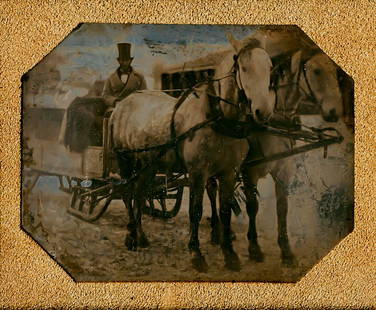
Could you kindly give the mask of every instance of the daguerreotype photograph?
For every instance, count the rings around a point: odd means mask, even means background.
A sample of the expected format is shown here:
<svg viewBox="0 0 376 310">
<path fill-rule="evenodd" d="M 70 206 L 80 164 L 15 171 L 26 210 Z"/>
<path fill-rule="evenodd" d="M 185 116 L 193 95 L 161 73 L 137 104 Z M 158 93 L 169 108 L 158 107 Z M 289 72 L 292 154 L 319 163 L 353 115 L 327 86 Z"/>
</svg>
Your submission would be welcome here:
<svg viewBox="0 0 376 310">
<path fill-rule="evenodd" d="M 138 281 L 236 281 L 297 282 L 354 229 L 354 81 L 314 41 L 297 26 L 275 25 L 266 26 L 218 25 L 115 24 L 85 23 L 79 25 L 57 46 L 22 77 L 22 188 L 21 227 L 77 282 Z"/>
</svg>

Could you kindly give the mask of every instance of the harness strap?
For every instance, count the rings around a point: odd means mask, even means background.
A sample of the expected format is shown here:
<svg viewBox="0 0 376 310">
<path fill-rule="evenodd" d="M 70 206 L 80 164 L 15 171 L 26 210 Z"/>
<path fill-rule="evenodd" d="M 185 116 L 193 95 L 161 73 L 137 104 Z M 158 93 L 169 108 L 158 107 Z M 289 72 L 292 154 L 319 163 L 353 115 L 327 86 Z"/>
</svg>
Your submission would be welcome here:
<svg viewBox="0 0 376 310">
<path fill-rule="evenodd" d="M 175 104 L 171 119 L 170 126 L 170 137 L 171 141 L 176 141 L 176 135 L 175 120 L 175 116 L 178 110 L 183 103 L 186 99 L 192 92 L 197 96 L 198 95 L 194 93 L 194 87 L 198 87 L 197 83 L 195 86 L 188 89 L 184 91 L 184 92 L 179 98 L 176 104 Z M 184 162 L 180 155 L 179 154 L 177 146 L 177 142 L 173 147 L 175 151 L 175 154 L 177 162 L 179 162 L 182 167 L 184 166 Z M 201 84 L 200 82 L 199 85 Z"/>
<path fill-rule="evenodd" d="M 183 103 L 188 96 L 193 92 L 193 88 L 190 88 L 184 91 L 184 92 L 179 98 L 174 107 L 174 108 L 171 119 L 170 126 L 170 136 L 173 141 L 176 137 L 175 120 L 175 116 L 179 108 Z"/>
</svg>

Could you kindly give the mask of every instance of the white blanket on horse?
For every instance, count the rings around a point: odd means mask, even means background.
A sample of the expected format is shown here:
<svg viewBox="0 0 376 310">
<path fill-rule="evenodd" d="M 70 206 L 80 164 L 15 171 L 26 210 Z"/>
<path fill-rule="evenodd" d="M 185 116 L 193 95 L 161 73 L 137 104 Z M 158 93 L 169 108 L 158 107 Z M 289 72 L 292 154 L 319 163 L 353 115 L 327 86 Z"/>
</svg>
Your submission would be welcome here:
<svg viewBox="0 0 376 310">
<path fill-rule="evenodd" d="M 164 93 L 145 91 L 134 93 L 117 104 L 111 116 L 111 122 L 113 130 L 113 134 L 114 146 L 126 149 L 136 149 L 163 144 L 169 141 L 171 133 L 170 127 L 173 110 L 176 103 L 177 99 L 170 96 Z M 179 132 L 182 124 L 182 117 L 178 113 L 175 117 L 175 127 Z"/>
</svg>

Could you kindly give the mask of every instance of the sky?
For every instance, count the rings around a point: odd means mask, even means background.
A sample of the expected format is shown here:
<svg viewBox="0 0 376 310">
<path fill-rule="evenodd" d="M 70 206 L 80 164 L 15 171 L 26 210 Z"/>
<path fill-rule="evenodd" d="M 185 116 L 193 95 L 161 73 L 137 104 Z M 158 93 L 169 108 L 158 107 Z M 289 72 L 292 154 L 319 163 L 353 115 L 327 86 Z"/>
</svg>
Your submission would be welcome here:
<svg viewBox="0 0 376 310">
<path fill-rule="evenodd" d="M 172 25 L 140 24 L 136 25 L 126 24 L 111 24 L 85 23 L 75 29 L 49 54 L 31 70 L 30 83 L 39 84 L 39 92 L 31 94 L 29 85 L 25 92 L 25 104 L 40 107 L 53 107 L 66 108 L 75 97 L 85 95 L 88 87 L 97 79 L 106 79 L 117 67 L 117 59 L 118 54 L 117 43 L 128 42 L 132 44 L 133 67 L 144 75 L 149 88 L 153 88 L 154 84 L 152 73 L 156 63 L 168 66 L 204 56 L 211 52 L 231 47 L 226 38 L 226 32 L 231 32 L 237 40 L 248 36 L 255 30 L 255 26 L 225 25 Z M 54 70 L 57 76 L 52 82 L 50 70 Z"/>
</svg>

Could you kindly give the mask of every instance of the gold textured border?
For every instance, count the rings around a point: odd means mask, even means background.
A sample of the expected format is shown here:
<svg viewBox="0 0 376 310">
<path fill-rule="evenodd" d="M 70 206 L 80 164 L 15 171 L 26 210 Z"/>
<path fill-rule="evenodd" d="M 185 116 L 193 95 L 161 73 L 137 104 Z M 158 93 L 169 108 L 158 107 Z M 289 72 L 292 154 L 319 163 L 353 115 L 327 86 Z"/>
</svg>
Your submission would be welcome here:
<svg viewBox="0 0 376 310">
<path fill-rule="evenodd" d="M 252 0 L 238 1 L 213 0 L 201 1 L 144 0 L 128 1 L 101 1 L 97 0 L 81 1 L 0 0 L 0 62 L 1 146 L 1 174 L 0 307 L 23 308 L 39 307 L 142 308 L 212 307 L 221 308 L 249 307 L 314 308 L 322 307 L 355 308 L 376 306 L 376 134 L 375 28 L 376 4 L 374 0 L 293 1 L 287 0 L 256 1 Z M 356 190 L 355 231 L 336 247 L 297 284 L 237 283 L 75 283 L 34 241 L 19 229 L 20 181 L 20 77 L 54 48 L 79 22 L 146 23 L 284 24 L 297 24 L 333 59 L 354 78 L 356 97 Z"/>
</svg>

